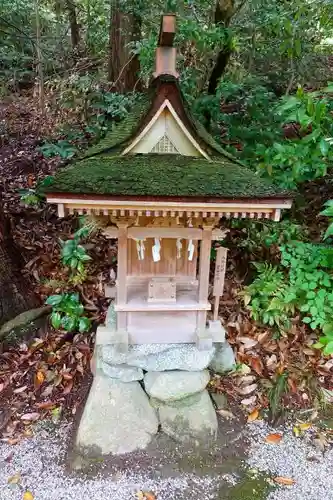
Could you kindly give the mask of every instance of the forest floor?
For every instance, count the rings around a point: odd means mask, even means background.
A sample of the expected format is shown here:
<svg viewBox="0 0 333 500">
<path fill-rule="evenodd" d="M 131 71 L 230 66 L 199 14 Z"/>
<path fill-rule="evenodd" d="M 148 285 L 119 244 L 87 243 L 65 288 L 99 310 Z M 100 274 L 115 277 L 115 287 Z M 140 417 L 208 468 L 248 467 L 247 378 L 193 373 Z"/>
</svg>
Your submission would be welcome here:
<svg viewBox="0 0 333 500">
<path fill-rule="evenodd" d="M 310 446 L 327 457 L 327 463 L 332 465 L 331 448 L 332 428 L 324 425 L 319 417 L 323 394 L 328 402 L 333 398 L 333 359 L 324 358 L 310 347 L 314 336 L 296 318 L 290 335 L 275 337 L 269 329 L 256 325 L 250 318 L 238 294 L 248 272 L 249 264 L 244 265 L 244 251 L 236 246 L 229 253 L 225 293 L 221 301 L 220 310 L 227 330 L 228 340 L 237 353 L 238 370 L 227 376 L 213 376 L 210 387 L 211 391 L 225 393 L 232 404 L 241 408 L 245 418 L 252 422 L 250 429 L 262 429 L 261 417 L 269 414 L 269 392 L 277 388 L 279 379 L 285 375 L 286 389 L 278 395 L 277 404 L 280 417 L 289 416 L 294 409 L 307 412 L 301 414 L 292 431 L 286 430 L 288 440 L 283 439 L 275 449 L 287 452 L 298 446 L 303 446 L 305 434 Z M 91 379 L 89 364 L 94 342 L 94 334 L 75 335 L 54 331 L 45 320 L 33 341 L 22 340 L 18 346 L 5 348 L 0 355 L 0 432 L 2 439 L 2 457 L 14 455 L 16 461 L 9 460 L 2 474 L 1 484 L 5 483 L 22 456 L 26 456 L 28 471 L 28 461 L 32 459 L 34 444 L 44 440 L 34 429 L 44 422 L 55 422 L 61 417 L 72 421 L 88 392 Z M 31 95 L 16 97 L 0 106 L 0 124 L 6 121 L 6 132 L 0 144 L 0 187 L 5 211 L 11 222 L 13 235 L 23 258 L 22 271 L 42 304 L 48 295 L 68 290 L 68 273 L 60 263 L 59 238 L 68 240 L 79 225 L 76 217 L 58 219 L 54 207 L 42 203 L 35 207 L 27 207 L 21 204 L 19 190 L 33 188 L 39 180 L 52 173 L 61 165 L 59 159 L 44 159 L 38 148 L 41 141 L 54 127 L 51 114 L 42 118 L 34 106 Z M 89 240 L 87 251 L 92 258 L 87 279 L 83 284 L 76 287 L 94 325 L 103 322 L 108 302 L 104 297 L 103 286 L 110 278 L 110 269 L 115 268 L 116 248 L 98 233 Z M 316 217 L 322 207 L 322 199 L 333 198 L 333 183 L 318 181 L 305 186 L 303 194 L 303 208 L 298 209 L 298 217 L 306 218 L 313 240 L 319 237 L 321 220 Z M 274 470 L 273 457 L 271 468 L 265 470 L 293 477 L 292 468 L 283 470 L 283 457 Z M 317 498 L 322 495 L 315 496 L 270 496 L 273 499 Z M 51 457 L 47 454 L 45 463 L 50 462 L 50 474 L 63 474 L 63 469 L 52 469 Z M 38 488 L 45 489 L 48 478 L 47 468 Z M 322 463 L 316 459 L 310 464 L 316 474 Z M 63 455 L 56 437 L 53 453 Z M 304 469 L 297 469 L 298 481 L 303 481 Z M 221 418 L 230 418 L 228 410 L 221 410 Z M 9 500 L 18 498 L 14 488 L 12 496 L 0 497 Z M 37 498 L 54 498 L 40 493 Z M 236 242 L 239 235 L 235 229 L 233 235 Z M 73 499 L 79 493 L 74 488 Z M 54 483 L 55 490 L 60 487 L 59 483 Z M 285 441 L 289 448 L 282 448 Z M 71 497 L 53 496 L 58 499 Z M 275 418 L 277 424 L 283 421 Z M 177 498 L 168 496 L 158 498 Z"/>
</svg>

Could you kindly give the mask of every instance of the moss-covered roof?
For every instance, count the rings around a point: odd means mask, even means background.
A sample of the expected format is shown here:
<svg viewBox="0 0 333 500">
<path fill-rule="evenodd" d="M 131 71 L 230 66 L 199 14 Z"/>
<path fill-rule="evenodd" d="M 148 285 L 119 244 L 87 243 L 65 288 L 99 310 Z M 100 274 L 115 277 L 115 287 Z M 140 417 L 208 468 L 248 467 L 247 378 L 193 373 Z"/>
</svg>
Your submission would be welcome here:
<svg viewBox="0 0 333 500">
<path fill-rule="evenodd" d="M 161 75 L 153 81 L 146 94 L 142 95 L 139 101 L 125 118 L 111 129 L 101 141 L 87 150 L 83 156 L 85 158 L 105 153 L 116 153 L 127 146 L 148 122 L 147 117 L 151 108 L 155 113 L 154 106 L 154 101 L 158 94 L 162 84 L 171 83 L 175 89 L 175 93 L 170 96 L 166 94 L 165 98 L 172 98 L 174 94 L 178 94 L 178 101 L 181 103 L 182 111 L 191 127 L 194 134 L 202 147 L 210 154 L 221 156 L 237 163 L 241 163 L 223 148 L 209 133 L 205 128 L 192 114 L 183 96 L 177 79 L 170 75 Z"/>
<path fill-rule="evenodd" d="M 122 156 L 105 156 L 99 155 L 84 159 L 59 171 L 48 186 L 44 188 L 44 192 L 120 196 L 192 197 L 227 198 L 260 198 L 277 197 L 282 194 L 280 189 L 269 181 L 258 176 L 250 170 L 244 167 L 219 158 L 210 162 L 204 159 L 178 155 L 139 154 Z"/>
<path fill-rule="evenodd" d="M 83 156 L 85 158 L 100 154 L 104 152 L 117 152 L 122 144 L 127 142 L 135 133 L 139 126 L 142 119 L 148 111 L 151 104 L 151 100 L 148 95 L 143 95 L 133 108 L 131 112 L 121 121 L 113 126 L 113 128 L 107 133 L 105 137 L 96 144 L 87 149 L 87 150 Z"/>
</svg>

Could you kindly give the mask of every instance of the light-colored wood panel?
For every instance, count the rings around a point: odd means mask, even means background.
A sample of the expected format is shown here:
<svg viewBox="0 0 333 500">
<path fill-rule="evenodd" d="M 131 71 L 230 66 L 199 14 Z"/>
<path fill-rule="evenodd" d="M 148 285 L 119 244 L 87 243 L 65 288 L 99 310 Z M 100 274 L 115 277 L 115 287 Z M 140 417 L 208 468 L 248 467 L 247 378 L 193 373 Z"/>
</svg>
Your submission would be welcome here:
<svg viewBox="0 0 333 500">
<path fill-rule="evenodd" d="M 129 253 L 130 257 L 128 260 L 128 274 L 138 276 L 142 275 L 149 276 L 153 276 L 157 275 L 164 276 L 168 276 L 172 277 L 176 275 L 176 245 L 174 239 L 163 239 L 161 242 L 161 260 L 155 263 L 152 258 L 152 248 L 155 242 L 153 238 L 149 238 L 144 241 L 145 249 L 145 256 L 144 260 L 139 260 L 137 252 L 136 243 L 134 240 L 129 240 L 128 245 L 130 248 Z"/>
<path fill-rule="evenodd" d="M 162 227 L 156 226 L 154 227 L 132 227 L 128 229 L 128 236 L 135 239 L 146 238 L 153 238 L 157 237 L 164 238 L 183 238 L 196 240 L 200 240 L 202 237 L 202 230 L 198 228 L 176 227 Z"/>
</svg>

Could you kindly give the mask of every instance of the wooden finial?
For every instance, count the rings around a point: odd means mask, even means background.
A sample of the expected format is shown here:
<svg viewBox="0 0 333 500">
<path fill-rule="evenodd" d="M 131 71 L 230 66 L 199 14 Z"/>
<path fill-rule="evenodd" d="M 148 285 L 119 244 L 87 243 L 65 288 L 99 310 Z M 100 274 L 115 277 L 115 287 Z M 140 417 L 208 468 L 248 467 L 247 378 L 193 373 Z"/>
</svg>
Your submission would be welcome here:
<svg viewBox="0 0 333 500">
<path fill-rule="evenodd" d="M 162 15 L 161 21 L 159 38 L 158 45 L 161 47 L 172 47 L 176 31 L 176 16 L 173 14 Z"/>
<path fill-rule="evenodd" d="M 174 14 L 162 15 L 158 45 L 156 52 L 156 67 L 154 77 L 157 77 L 164 74 L 173 76 L 177 79 L 179 75 L 176 70 L 176 49 L 173 45 L 176 29 L 176 17 Z"/>
</svg>

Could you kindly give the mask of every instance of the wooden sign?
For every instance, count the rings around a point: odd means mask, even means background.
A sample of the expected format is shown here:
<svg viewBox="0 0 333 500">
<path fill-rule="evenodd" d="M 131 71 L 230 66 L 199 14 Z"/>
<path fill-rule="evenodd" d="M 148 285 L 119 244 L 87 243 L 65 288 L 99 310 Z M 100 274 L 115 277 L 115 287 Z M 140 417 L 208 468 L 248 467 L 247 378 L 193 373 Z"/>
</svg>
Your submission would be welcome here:
<svg viewBox="0 0 333 500">
<path fill-rule="evenodd" d="M 222 296 L 223 294 L 224 285 L 226 268 L 227 248 L 222 247 L 218 247 L 216 251 L 216 260 L 213 291 L 213 296 L 218 297 Z"/>
</svg>

